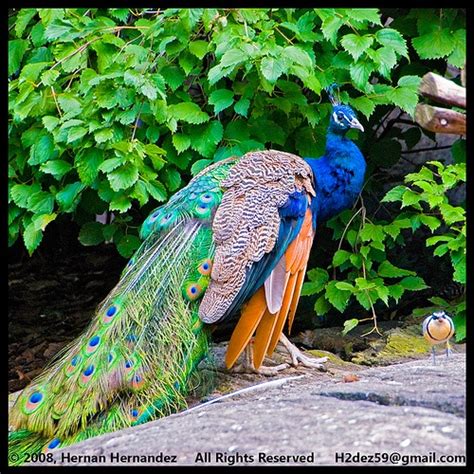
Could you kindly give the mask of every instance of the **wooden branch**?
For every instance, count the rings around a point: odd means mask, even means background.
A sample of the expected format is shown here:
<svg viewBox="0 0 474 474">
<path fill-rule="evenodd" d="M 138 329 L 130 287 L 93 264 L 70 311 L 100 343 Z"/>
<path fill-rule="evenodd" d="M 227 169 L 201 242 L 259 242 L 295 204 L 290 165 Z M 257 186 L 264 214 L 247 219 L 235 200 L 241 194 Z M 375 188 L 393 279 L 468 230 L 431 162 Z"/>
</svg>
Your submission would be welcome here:
<svg viewBox="0 0 474 474">
<path fill-rule="evenodd" d="M 431 106 L 424 104 L 418 104 L 415 113 L 415 120 L 424 128 L 430 131 L 438 133 L 445 133 L 450 134 L 465 135 L 466 131 L 466 115 L 452 110 Z"/>
<path fill-rule="evenodd" d="M 466 108 L 466 89 L 443 77 L 431 72 L 429 72 L 423 76 L 422 80 L 419 87 L 419 92 L 420 94 L 429 98 L 436 102 Z"/>
</svg>

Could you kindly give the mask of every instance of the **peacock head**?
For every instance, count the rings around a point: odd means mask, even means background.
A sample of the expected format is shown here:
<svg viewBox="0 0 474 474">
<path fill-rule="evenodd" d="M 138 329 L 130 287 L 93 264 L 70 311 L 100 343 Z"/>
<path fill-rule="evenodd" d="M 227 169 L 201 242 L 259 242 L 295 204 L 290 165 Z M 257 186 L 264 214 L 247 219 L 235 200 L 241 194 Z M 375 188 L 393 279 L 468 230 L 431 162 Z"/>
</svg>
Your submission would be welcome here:
<svg viewBox="0 0 474 474">
<path fill-rule="evenodd" d="M 358 120 L 356 114 L 352 108 L 347 105 L 338 104 L 333 106 L 332 113 L 330 119 L 329 128 L 331 132 L 339 134 L 344 134 L 351 128 L 355 128 L 364 131 L 364 128 Z"/>
<path fill-rule="evenodd" d="M 364 131 L 363 127 L 358 120 L 355 112 L 350 106 L 341 104 L 339 97 L 338 90 L 339 86 L 335 82 L 326 88 L 329 99 L 333 107 L 330 119 L 329 128 L 330 132 L 344 135 L 350 128 L 355 128 Z"/>
</svg>

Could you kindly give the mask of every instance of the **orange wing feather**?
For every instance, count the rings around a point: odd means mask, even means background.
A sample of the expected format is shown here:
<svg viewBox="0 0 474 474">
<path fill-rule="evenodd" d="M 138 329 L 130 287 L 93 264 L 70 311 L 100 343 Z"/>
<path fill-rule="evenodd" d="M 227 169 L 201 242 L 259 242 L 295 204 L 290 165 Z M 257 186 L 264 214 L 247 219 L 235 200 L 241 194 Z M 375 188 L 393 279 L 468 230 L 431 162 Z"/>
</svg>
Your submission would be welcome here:
<svg viewBox="0 0 474 474">
<path fill-rule="evenodd" d="M 232 334 L 225 360 L 227 367 L 230 368 L 238 358 L 249 342 L 254 332 L 256 331 L 254 346 L 254 367 L 258 369 L 263 361 L 265 354 L 271 355 L 277 344 L 288 316 L 290 328 L 293 321 L 300 295 L 313 238 L 311 211 L 308 209 L 300 232 L 285 252 L 285 260 L 287 276 L 282 305 L 279 312 L 272 314 L 268 311 L 263 286 L 259 289 L 244 307 L 240 318 Z"/>
<path fill-rule="evenodd" d="M 239 320 L 232 334 L 229 344 L 225 359 L 226 367 L 231 368 L 250 340 L 256 328 L 260 322 L 267 308 L 263 285 L 252 297 L 243 309 Z"/>
</svg>

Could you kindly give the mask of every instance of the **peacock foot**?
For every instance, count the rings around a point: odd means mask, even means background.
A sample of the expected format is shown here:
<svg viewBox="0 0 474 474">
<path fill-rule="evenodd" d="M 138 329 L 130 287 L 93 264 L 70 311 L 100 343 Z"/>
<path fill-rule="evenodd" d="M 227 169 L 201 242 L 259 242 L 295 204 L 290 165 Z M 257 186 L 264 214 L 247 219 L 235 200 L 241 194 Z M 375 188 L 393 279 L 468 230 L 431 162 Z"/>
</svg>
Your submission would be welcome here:
<svg viewBox="0 0 474 474">
<path fill-rule="evenodd" d="M 282 333 L 280 337 L 280 341 L 284 346 L 288 352 L 290 356 L 291 360 L 291 365 L 296 367 L 300 364 L 306 367 L 311 368 L 315 368 L 322 371 L 326 371 L 327 369 L 324 364 L 328 359 L 327 357 L 318 358 L 304 355 L 295 345 L 290 342 L 286 336 Z"/>
<path fill-rule="evenodd" d="M 243 361 L 239 364 L 230 369 L 232 372 L 237 373 L 257 374 L 267 376 L 272 376 L 276 375 L 280 372 L 290 367 L 290 364 L 286 363 L 281 364 L 274 366 L 260 366 L 259 368 L 255 368 L 253 361 L 252 347 L 251 344 L 248 344 L 244 351 Z"/>
</svg>

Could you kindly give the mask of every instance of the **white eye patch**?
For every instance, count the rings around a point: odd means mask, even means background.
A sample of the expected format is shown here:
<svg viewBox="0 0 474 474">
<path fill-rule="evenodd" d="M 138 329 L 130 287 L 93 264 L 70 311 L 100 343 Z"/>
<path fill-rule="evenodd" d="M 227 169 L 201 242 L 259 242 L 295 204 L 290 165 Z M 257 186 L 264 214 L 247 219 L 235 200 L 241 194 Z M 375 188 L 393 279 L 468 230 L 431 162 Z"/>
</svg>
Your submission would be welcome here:
<svg viewBox="0 0 474 474">
<path fill-rule="evenodd" d="M 344 113 L 341 114 L 343 114 L 343 118 L 342 119 L 338 119 L 336 112 L 333 112 L 333 117 L 334 121 L 342 127 L 346 126 L 345 125 L 343 122 L 344 119 L 348 122 L 350 123 L 350 121 Z"/>
</svg>

